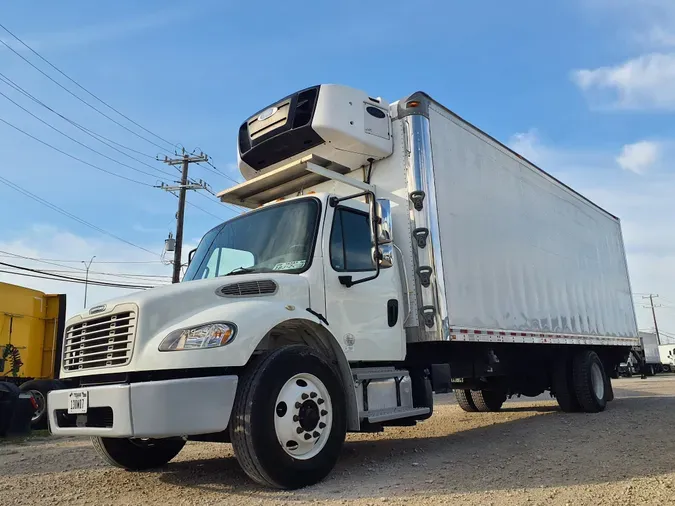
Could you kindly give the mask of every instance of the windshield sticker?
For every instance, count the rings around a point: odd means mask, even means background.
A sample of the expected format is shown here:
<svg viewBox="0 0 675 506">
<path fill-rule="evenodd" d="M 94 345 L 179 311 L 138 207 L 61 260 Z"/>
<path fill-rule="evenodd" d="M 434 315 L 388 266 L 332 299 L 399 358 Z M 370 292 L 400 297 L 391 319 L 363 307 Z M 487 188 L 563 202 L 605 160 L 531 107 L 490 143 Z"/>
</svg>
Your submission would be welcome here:
<svg viewBox="0 0 675 506">
<path fill-rule="evenodd" d="M 274 266 L 273 270 L 277 271 L 288 270 L 298 269 L 304 267 L 306 260 L 297 260 L 299 261 L 294 261 L 278 263 Z"/>
</svg>

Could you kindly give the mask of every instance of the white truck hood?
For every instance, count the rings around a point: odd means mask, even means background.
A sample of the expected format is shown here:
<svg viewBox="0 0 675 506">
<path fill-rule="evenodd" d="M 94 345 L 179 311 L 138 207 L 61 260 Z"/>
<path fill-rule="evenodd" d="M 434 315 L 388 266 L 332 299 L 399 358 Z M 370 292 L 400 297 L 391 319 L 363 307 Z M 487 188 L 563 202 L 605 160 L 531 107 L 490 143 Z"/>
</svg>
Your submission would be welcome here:
<svg viewBox="0 0 675 506">
<path fill-rule="evenodd" d="M 309 284 L 307 279 L 300 275 L 276 273 L 256 273 L 185 282 L 136 293 L 95 305 L 84 312 L 73 317 L 66 322 L 66 346 L 69 338 L 68 329 L 73 325 L 111 316 L 119 312 L 132 310 L 136 312 L 136 326 L 131 357 L 128 364 L 120 365 L 66 369 L 62 364 L 61 377 L 67 377 L 132 371 L 198 367 L 219 367 L 244 365 L 260 340 L 274 325 L 285 319 L 313 317 L 305 310 L 309 307 Z M 173 330 L 187 328 L 215 321 L 233 322 L 237 327 L 237 333 L 233 342 L 221 348 L 164 352 L 158 350 L 159 344 Z M 239 284 L 248 284 L 243 288 L 255 288 L 260 281 L 273 281 L 277 286 L 273 293 L 251 294 L 249 290 L 242 290 L 245 294 L 239 295 L 240 290 L 228 290 L 236 294 L 225 296 L 219 292 L 223 287 Z"/>
</svg>

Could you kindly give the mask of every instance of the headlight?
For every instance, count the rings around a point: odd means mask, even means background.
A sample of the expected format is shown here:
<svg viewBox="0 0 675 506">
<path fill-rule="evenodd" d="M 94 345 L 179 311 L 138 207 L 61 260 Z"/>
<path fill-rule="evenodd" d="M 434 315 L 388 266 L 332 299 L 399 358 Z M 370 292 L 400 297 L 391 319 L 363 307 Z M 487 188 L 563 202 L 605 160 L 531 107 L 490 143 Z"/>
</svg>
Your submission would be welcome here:
<svg viewBox="0 0 675 506">
<path fill-rule="evenodd" d="M 196 349 L 213 348 L 226 345 L 233 341 L 236 334 L 236 326 L 232 323 L 216 322 L 189 328 L 176 330 L 170 333 L 162 342 L 159 347 L 159 351 L 174 351 Z"/>
</svg>

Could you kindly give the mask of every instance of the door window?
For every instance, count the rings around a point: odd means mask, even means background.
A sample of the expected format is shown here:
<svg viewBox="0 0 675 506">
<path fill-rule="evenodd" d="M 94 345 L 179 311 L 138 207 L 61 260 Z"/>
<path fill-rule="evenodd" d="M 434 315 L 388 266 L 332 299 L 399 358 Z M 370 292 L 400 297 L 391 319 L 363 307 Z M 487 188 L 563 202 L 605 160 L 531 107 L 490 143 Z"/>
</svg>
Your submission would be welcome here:
<svg viewBox="0 0 675 506">
<path fill-rule="evenodd" d="M 365 271 L 374 270 L 375 266 L 372 254 L 371 233 L 368 214 L 343 208 L 338 208 L 335 213 L 330 243 L 330 255 L 332 267 L 337 271 Z"/>
</svg>

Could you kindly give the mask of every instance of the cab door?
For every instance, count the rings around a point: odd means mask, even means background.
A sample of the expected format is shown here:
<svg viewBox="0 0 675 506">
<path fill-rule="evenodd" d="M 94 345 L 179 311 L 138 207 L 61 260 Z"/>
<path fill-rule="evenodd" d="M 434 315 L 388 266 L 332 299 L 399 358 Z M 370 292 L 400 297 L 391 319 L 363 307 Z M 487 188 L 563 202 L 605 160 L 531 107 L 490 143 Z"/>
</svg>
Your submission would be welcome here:
<svg viewBox="0 0 675 506">
<path fill-rule="evenodd" d="M 405 356 L 405 335 L 403 327 L 404 307 L 400 279 L 395 261 L 391 268 L 380 268 L 378 276 L 374 279 L 348 287 L 339 278 L 351 276 L 352 282 L 373 276 L 377 273 L 372 251 L 370 218 L 367 205 L 356 200 L 342 201 L 336 208 L 328 207 L 324 229 L 323 248 L 326 310 L 329 327 L 342 346 L 349 361 L 402 360 Z"/>
</svg>

